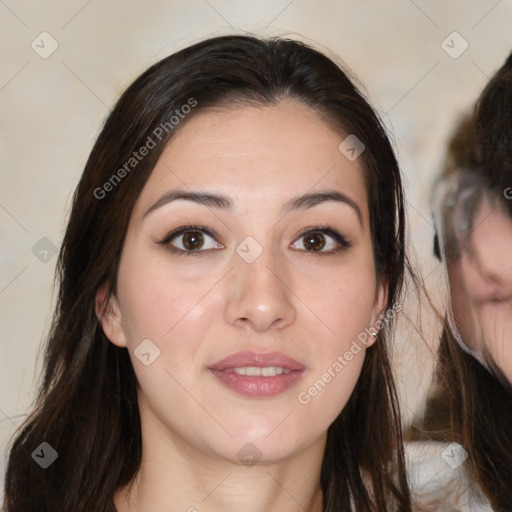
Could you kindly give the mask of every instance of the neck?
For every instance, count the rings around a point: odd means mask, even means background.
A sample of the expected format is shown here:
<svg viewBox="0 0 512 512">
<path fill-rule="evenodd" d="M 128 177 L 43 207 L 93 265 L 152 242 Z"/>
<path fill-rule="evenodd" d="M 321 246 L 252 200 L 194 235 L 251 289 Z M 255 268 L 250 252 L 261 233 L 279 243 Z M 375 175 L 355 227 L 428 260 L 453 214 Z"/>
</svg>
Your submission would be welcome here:
<svg viewBox="0 0 512 512">
<path fill-rule="evenodd" d="M 142 422 L 143 455 L 140 469 L 132 482 L 115 493 L 114 500 L 117 512 L 139 512 L 151 510 L 151 512 L 236 512 L 319 512 L 323 512 L 323 498 L 320 483 L 321 466 L 325 444 L 325 435 L 313 444 L 287 459 L 271 463 L 247 465 L 226 460 L 184 442 L 162 425 L 155 429 L 155 417 Z M 145 435 L 145 431 L 151 431 L 151 436 Z"/>
</svg>

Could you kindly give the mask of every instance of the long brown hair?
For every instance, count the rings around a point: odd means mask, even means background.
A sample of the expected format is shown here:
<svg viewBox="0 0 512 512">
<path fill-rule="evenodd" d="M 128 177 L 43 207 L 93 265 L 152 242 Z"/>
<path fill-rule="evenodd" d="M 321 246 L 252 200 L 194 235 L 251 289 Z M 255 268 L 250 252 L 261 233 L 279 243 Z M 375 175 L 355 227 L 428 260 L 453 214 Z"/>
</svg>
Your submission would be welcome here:
<svg viewBox="0 0 512 512">
<path fill-rule="evenodd" d="M 469 354 L 462 349 L 455 339 L 449 327 L 445 324 L 439 348 L 437 370 L 423 420 L 414 425 L 409 438 L 459 442 L 469 454 L 465 465 L 470 484 L 480 488 L 487 497 L 494 510 L 501 512 L 512 512 L 512 384 L 506 380 L 495 361 L 489 360 L 491 372 Z M 459 124 L 450 142 L 443 177 L 456 171 L 481 184 L 483 190 L 487 190 L 498 204 L 512 217 L 512 201 L 504 199 L 503 192 L 512 185 L 512 54 L 483 91 L 471 116 L 466 116 Z M 442 258 L 436 237 L 434 251 L 437 257 Z"/>
<path fill-rule="evenodd" d="M 172 132 L 202 109 L 220 105 L 229 108 L 238 104 L 275 104 L 284 98 L 292 98 L 313 107 L 343 137 L 353 133 L 366 146 L 361 158 L 367 190 L 375 264 L 378 278 L 387 281 L 389 309 L 400 299 L 406 264 L 404 245 L 404 202 L 399 168 L 385 129 L 366 99 L 337 63 L 303 43 L 279 38 L 264 40 L 247 36 L 223 36 L 198 43 L 161 60 L 146 71 L 125 91 L 109 116 L 93 148 L 77 189 L 58 262 L 59 296 L 53 324 L 47 340 L 44 375 L 35 407 L 12 444 L 6 478 L 5 506 L 8 512 L 112 511 L 114 491 L 134 479 L 141 461 L 141 431 L 136 394 L 136 380 L 127 350 L 113 345 L 105 336 L 95 313 L 95 294 L 106 283 L 109 295 L 115 293 L 117 269 L 130 215 L 135 202 Z M 380 332 L 376 343 L 368 349 L 360 378 L 348 403 L 329 429 L 321 474 L 325 511 L 356 510 L 362 512 L 411 511 L 411 505 L 404 466 L 399 409 L 386 346 L 389 325 Z M 150 138 L 155 139 L 155 147 L 114 185 L 103 186 Z M 58 459 L 44 471 L 32 460 L 31 453 L 44 440 L 58 452 Z M 157 137 L 154 132 L 192 100 L 195 108 L 176 126 Z"/>
</svg>

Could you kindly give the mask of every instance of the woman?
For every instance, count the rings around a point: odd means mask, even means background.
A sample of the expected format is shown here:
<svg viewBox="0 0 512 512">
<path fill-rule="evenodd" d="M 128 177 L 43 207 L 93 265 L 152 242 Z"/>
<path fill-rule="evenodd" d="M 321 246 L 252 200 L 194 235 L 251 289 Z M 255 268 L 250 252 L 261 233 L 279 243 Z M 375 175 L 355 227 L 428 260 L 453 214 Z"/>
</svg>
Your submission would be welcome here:
<svg viewBox="0 0 512 512">
<path fill-rule="evenodd" d="M 512 328 L 512 218 L 512 180 L 512 54 L 480 95 L 473 116 L 462 121 L 451 143 L 445 170 L 436 190 L 435 213 L 437 230 L 435 253 L 445 264 L 450 293 L 447 320 L 441 339 L 438 368 L 433 393 L 428 403 L 423 423 L 416 425 L 413 437 L 455 443 L 447 453 L 454 450 L 462 455 L 451 470 L 439 457 L 438 462 L 450 475 L 451 499 L 445 486 L 431 494 L 432 510 L 444 510 L 441 504 L 451 503 L 449 510 L 490 510 L 508 512 L 512 510 L 512 347 L 508 339 Z"/>
<path fill-rule="evenodd" d="M 401 441 L 400 419 L 386 345 L 404 279 L 404 203 L 399 169 L 384 129 L 369 104 L 337 64 L 306 45 L 289 40 L 228 36 L 207 40 L 176 53 L 149 68 L 124 93 L 110 115 L 90 155 L 76 193 L 59 260 L 60 298 L 47 346 L 45 373 L 36 408 L 13 443 L 7 472 L 5 505 L 7 512 L 37 511 L 233 510 L 411 511 Z"/>
</svg>

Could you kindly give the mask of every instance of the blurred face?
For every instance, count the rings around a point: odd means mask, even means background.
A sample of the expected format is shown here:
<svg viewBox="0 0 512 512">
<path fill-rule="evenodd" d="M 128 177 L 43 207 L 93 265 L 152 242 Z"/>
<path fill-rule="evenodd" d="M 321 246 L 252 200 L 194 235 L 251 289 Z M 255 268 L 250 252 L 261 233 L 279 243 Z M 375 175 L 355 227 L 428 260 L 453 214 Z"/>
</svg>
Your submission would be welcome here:
<svg viewBox="0 0 512 512">
<path fill-rule="evenodd" d="M 275 106 L 239 107 L 229 111 L 211 110 L 195 115 L 175 134 L 158 161 L 133 210 L 120 262 L 117 293 L 101 323 L 111 342 L 128 349 L 140 385 L 139 398 L 144 438 L 159 430 L 171 444 L 238 463 L 247 457 L 264 462 L 281 460 L 325 439 L 326 430 L 344 407 L 358 379 L 365 354 L 365 345 L 350 351 L 356 337 L 377 320 L 386 300 L 384 288 L 376 283 L 366 192 L 360 160 L 350 161 L 337 149 L 343 138 L 328 127 L 313 110 L 295 101 L 284 101 Z M 307 392 L 317 382 L 316 392 Z"/>
<path fill-rule="evenodd" d="M 458 330 L 468 346 L 477 352 L 492 359 L 510 383 L 512 383 L 512 346 L 510 339 L 512 328 L 512 221 L 508 215 L 484 198 L 478 207 L 473 223 L 473 228 L 466 241 L 460 248 L 461 257 L 449 265 L 450 283 L 452 294 L 452 307 Z"/>
</svg>

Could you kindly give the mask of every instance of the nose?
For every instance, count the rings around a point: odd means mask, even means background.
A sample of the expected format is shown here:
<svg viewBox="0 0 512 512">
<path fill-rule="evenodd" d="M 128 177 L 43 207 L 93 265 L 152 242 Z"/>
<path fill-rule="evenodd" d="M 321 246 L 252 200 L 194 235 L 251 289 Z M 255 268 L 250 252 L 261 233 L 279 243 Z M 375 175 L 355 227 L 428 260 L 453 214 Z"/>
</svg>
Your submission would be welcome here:
<svg viewBox="0 0 512 512">
<path fill-rule="evenodd" d="M 228 300 L 226 301 L 225 312 L 227 322 L 231 325 L 243 328 L 249 328 L 257 332 L 262 332 L 273 329 L 282 329 L 294 323 L 296 316 L 296 309 L 292 302 L 294 295 L 291 287 L 290 276 L 285 272 L 286 258 L 279 267 L 277 259 L 269 250 L 265 250 L 255 261 L 249 263 L 243 260 L 238 254 L 234 254 L 235 266 L 228 288 Z"/>
</svg>

